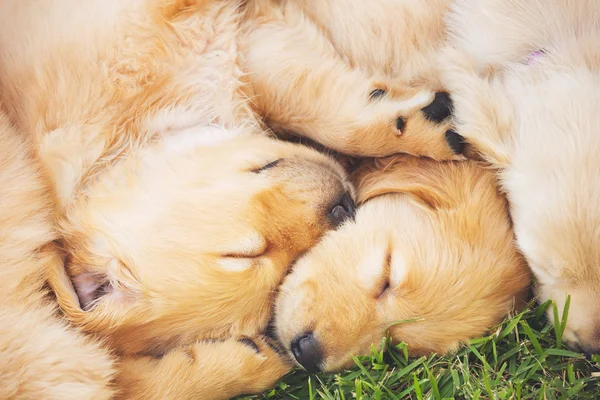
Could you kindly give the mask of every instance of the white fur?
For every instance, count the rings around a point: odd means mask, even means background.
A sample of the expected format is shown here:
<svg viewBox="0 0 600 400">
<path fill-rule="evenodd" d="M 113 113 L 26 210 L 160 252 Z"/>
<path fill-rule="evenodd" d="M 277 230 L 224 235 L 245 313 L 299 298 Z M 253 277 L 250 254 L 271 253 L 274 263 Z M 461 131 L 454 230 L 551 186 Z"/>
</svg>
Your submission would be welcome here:
<svg viewBox="0 0 600 400">
<path fill-rule="evenodd" d="M 569 320 L 564 337 L 579 349 L 592 352 L 600 352 L 600 203 L 600 99 L 597 94 L 600 90 L 600 8 L 595 0 L 568 1 L 564 0 L 456 0 L 448 19 L 453 48 L 444 52 L 445 82 L 455 102 L 455 115 L 459 132 L 499 169 L 500 182 L 508 198 L 518 244 L 538 279 L 537 291 L 541 302 L 551 298 L 562 308 L 568 293 L 572 296 Z M 532 63 L 522 62 L 529 54 L 542 48 L 546 51 Z"/>
<path fill-rule="evenodd" d="M 217 145 L 237 137 L 242 134 L 240 129 L 227 129 L 216 125 L 210 126 L 190 128 L 182 130 L 174 134 L 168 135 L 165 140 L 166 150 L 177 153 L 189 151 L 199 147 L 205 147 Z"/>
</svg>

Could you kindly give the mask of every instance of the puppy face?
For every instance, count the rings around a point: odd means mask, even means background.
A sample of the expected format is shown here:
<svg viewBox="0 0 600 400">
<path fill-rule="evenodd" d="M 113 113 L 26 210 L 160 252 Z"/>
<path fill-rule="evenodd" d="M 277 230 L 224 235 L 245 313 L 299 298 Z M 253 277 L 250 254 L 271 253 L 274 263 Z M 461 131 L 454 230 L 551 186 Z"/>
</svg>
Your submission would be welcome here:
<svg viewBox="0 0 600 400">
<path fill-rule="evenodd" d="M 183 137 L 174 137 L 137 151 L 102 175 L 86 190 L 86 194 L 68 207 L 63 227 L 70 256 L 67 262 L 67 273 L 73 283 L 77 298 L 68 289 L 65 277 L 58 275 L 53 278 L 60 302 L 70 318 L 85 330 L 107 336 L 111 344 L 126 353 L 160 353 L 173 346 L 201 338 L 222 337 L 232 333 L 249 334 L 262 330 L 270 318 L 273 293 L 286 273 L 289 264 L 317 241 L 322 234 L 354 216 L 353 191 L 340 166 L 316 151 L 258 136 L 242 137 L 208 146 L 194 144 L 193 132 Z M 223 135 L 228 132 L 212 132 Z"/>
<path fill-rule="evenodd" d="M 412 355 L 451 351 L 470 338 L 484 333 L 503 318 L 516 301 L 520 302 L 529 284 L 529 276 L 526 266 L 515 247 L 504 199 L 497 193 L 492 174 L 469 163 L 438 163 L 430 160 L 399 157 L 385 166 L 368 163 L 357 171 L 359 200 L 366 203 L 358 209 L 356 220 L 344 224 L 338 231 L 327 234 L 323 240 L 297 262 L 281 287 L 276 306 L 276 328 L 278 336 L 298 362 L 308 370 L 334 370 L 350 365 L 352 355 L 366 353 L 389 332 L 394 340 L 407 342 Z"/>
<path fill-rule="evenodd" d="M 567 147 L 563 153 L 557 152 L 552 155 L 533 154 L 530 160 L 514 160 L 512 165 L 502 174 L 504 184 L 509 194 L 517 241 L 536 276 L 536 293 L 540 301 L 554 300 L 562 311 L 568 295 L 572 296 L 564 338 L 570 346 L 576 350 L 589 353 L 600 353 L 600 268 L 600 179 L 591 159 L 582 154 L 582 158 L 572 156 Z M 551 306 L 548 311 L 549 318 L 553 321 L 554 315 Z M 563 132 L 567 135 L 576 135 L 582 132 Z M 596 151 L 600 151 L 600 146 L 596 146 Z"/>
</svg>

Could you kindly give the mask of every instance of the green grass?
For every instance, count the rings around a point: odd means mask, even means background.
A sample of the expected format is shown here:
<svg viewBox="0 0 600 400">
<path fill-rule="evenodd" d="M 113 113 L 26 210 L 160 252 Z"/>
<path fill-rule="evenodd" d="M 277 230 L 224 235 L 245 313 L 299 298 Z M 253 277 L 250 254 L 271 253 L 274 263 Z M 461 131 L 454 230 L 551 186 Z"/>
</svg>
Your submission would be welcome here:
<svg viewBox="0 0 600 400">
<path fill-rule="evenodd" d="M 298 370 L 291 372 L 273 389 L 260 395 L 239 398 L 244 400 L 257 399 L 421 399 L 589 399 L 600 398 L 600 377 L 594 377 L 600 366 L 600 357 L 594 356 L 592 360 L 586 360 L 583 355 L 568 350 L 561 342 L 568 312 L 568 303 L 564 310 L 558 310 L 551 302 L 531 307 L 500 324 L 492 335 L 472 341 L 453 355 L 409 358 L 405 343 L 392 346 L 389 340 L 383 339 L 380 348 L 373 348 L 371 355 L 355 358 L 356 367 L 339 373 L 310 375 Z M 547 307 L 552 307 L 554 314 L 561 323 L 554 326 L 547 323 L 544 313 Z"/>
</svg>

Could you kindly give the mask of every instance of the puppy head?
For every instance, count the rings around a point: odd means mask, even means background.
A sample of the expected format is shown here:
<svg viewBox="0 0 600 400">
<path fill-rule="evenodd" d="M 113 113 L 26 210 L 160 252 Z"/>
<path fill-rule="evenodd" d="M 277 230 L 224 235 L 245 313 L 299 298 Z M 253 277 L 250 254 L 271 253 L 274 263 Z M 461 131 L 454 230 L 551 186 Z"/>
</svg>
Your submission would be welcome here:
<svg viewBox="0 0 600 400">
<path fill-rule="evenodd" d="M 323 233 L 354 217 L 354 193 L 340 166 L 316 151 L 258 136 L 241 137 L 212 145 L 194 145 L 195 137 L 204 133 L 192 132 L 186 137 L 174 137 L 134 152 L 102 175 L 86 189 L 86 193 L 67 208 L 62 227 L 70 256 L 67 262 L 67 274 L 75 287 L 73 292 L 64 273 L 57 271 L 52 279 L 60 302 L 70 318 L 85 330 L 108 337 L 109 342 L 123 352 L 159 352 L 181 343 L 233 333 L 256 333 L 264 328 L 270 317 L 273 292 L 284 277 L 291 262 L 315 243 Z M 227 135 L 225 131 L 210 134 Z"/>
<path fill-rule="evenodd" d="M 502 180 L 509 197 L 518 242 L 537 278 L 536 291 L 541 301 L 553 299 L 562 310 L 568 294 L 572 296 L 564 339 L 575 349 L 590 353 L 600 353 L 600 178 L 597 157 L 600 152 L 598 133 L 600 122 L 597 93 L 600 88 L 599 74 L 576 67 L 571 71 L 548 71 L 542 85 L 524 85 L 523 93 L 528 97 L 537 94 L 541 100 L 538 104 L 527 102 L 519 112 L 520 123 L 515 125 L 515 152 L 512 156 L 509 167 L 502 173 Z M 554 315 L 550 308 L 548 315 L 552 321 Z M 543 59 L 539 68 L 545 68 Z"/>
<path fill-rule="evenodd" d="M 276 333 L 300 365 L 309 370 L 334 370 L 350 365 L 352 355 L 366 353 L 389 332 L 394 341 L 406 341 L 411 355 L 451 351 L 470 338 L 484 333 L 507 314 L 516 302 L 522 301 L 529 283 L 528 270 L 515 247 L 504 199 L 497 193 L 492 174 L 469 163 L 443 163 L 408 157 L 398 157 L 384 166 L 371 162 L 357 170 L 359 201 L 364 202 L 358 209 L 356 219 L 325 235 L 322 241 L 298 260 L 280 289 L 275 310 Z"/>
<path fill-rule="evenodd" d="M 454 82 L 469 82 L 455 93 L 456 114 L 464 124 L 459 130 L 480 154 L 499 169 L 500 183 L 508 198 L 517 242 L 537 278 L 536 288 L 540 301 L 555 300 L 561 310 L 569 293 L 572 299 L 564 338 L 576 349 L 592 353 L 600 352 L 600 179 L 597 157 L 600 152 L 598 129 L 600 122 L 598 93 L 600 86 L 597 47 L 579 39 L 564 49 L 550 49 L 532 63 L 512 65 L 496 72 L 497 78 L 492 77 L 492 84 L 472 73 L 459 73 Z M 554 317 L 551 307 L 547 315 L 552 321 Z M 582 44 L 590 47 L 581 51 Z M 475 97 L 483 92 L 485 97 Z"/>
<path fill-rule="evenodd" d="M 533 169 L 529 167 L 517 176 L 517 171 L 505 171 L 506 187 L 510 189 L 511 208 L 517 240 L 536 277 L 535 291 L 540 301 L 555 300 L 559 310 L 563 310 L 567 297 L 571 297 L 564 339 L 575 350 L 596 354 L 600 353 L 600 181 L 597 171 L 589 167 L 595 163 L 574 159 L 566 160 L 559 155 L 548 160 L 545 169 Z M 547 312 L 552 322 L 555 315 L 551 306 Z"/>
</svg>

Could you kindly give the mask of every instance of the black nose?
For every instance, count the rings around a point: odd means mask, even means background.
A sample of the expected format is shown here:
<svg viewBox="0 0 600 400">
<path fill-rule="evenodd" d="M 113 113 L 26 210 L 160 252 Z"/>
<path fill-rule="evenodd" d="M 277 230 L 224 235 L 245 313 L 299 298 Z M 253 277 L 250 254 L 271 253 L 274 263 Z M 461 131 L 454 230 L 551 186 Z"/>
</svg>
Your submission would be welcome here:
<svg viewBox="0 0 600 400">
<path fill-rule="evenodd" d="M 320 365 L 322 361 L 322 352 L 316 339 L 312 333 L 307 333 L 299 336 L 291 342 L 291 350 L 298 363 L 308 372 L 315 373 L 320 371 Z"/>
<path fill-rule="evenodd" d="M 590 346 L 585 346 L 582 345 L 578 346 L 580 350 L 589 361 L 593 355 L 600 355 L 600 347 Z"/>
<path fill-rule="evenodd" d="M 445 138 L 447 143 L 455 154 L 461 154 L 464 152 L 466 143 L 464 137 L 452 130 L 448 130 L 445 134 Z"/>
<path fill-rule="evenodd" d="M 350 219 L 354 219 L 356 212 L 356 207 L 354 202 L 347 192 L 337 200 L 331 208 L 328 215 L 329 218 L 335 227 L 337 227 L 347 220 Z"/>
<path fill-rule="evenodd" d="M 436 93 L 432 103 L 425 107 L 421 110 L 424 114 L 425 118 L 433 122 L 439 123 L 451 116 L 453 109 L 453 104 L 451 99 L 448 93 L 442 92 Z"/>
</svg>

